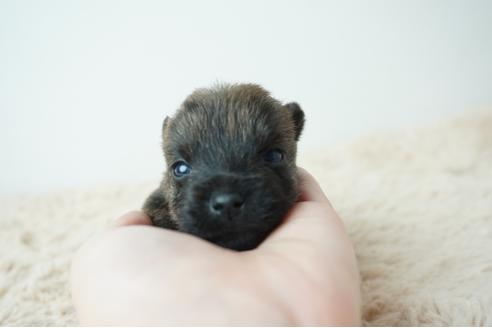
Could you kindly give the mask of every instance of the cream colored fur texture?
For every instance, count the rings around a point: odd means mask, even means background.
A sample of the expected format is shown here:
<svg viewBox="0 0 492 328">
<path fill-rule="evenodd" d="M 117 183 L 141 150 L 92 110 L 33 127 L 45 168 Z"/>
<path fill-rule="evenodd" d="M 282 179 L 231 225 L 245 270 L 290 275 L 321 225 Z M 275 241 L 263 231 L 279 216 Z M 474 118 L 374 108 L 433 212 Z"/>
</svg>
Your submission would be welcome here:
<svg viewBox="0 0 492 328">
<path fill-rule="evenodd" d="M 349 145 L 325 149 L 301 158 L 300 163 L 315 175 L 345 222 L 356 249 L 362 280 L 363 304 L 363 322 L 368 325 L 492 325 L 492 114 L 483 113 L 466 115 L 431 127 L 367 136 Z M 2 199 L 0 205 L 0 325 L 77 325 L 67 283 L 71 255 L 82 243 L 106 226 L 109 220 L 128 210 L 139 208 L 143 200 L 158 182 L 157 176 L 154 182 L 128 186 L 107 186 L 92 190 L 73 190 L 37 196 L 18 196 Z"/>
</svg>

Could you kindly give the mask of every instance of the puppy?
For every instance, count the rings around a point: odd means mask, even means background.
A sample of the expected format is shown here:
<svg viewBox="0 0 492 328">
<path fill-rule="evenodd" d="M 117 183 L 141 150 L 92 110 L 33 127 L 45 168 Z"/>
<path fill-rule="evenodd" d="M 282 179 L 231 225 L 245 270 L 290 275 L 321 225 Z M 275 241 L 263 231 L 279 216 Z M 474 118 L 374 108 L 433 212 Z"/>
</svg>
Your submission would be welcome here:
<svg viewBox="0 0 492 328">
<path fill-rule="evenodd" d="M 195 235 L 218 245 L 235 250 L 248 250 L 256 247 L 281 223 L 284 216 L 298 198 L 296 167 L 296 156 L 297 144 L 304 125 L 304 114 L 297 103 L 282 104 L 261 87 L 255 84 L 218 85 L 209 89 L 199 89 L 189 95 L 172 118 L 166 117 L 163 126 L 163 151 L 168 168 L 160 185 L 148 198 L 143 207 L 156 226 L 181 231 Z"/>
</svg>

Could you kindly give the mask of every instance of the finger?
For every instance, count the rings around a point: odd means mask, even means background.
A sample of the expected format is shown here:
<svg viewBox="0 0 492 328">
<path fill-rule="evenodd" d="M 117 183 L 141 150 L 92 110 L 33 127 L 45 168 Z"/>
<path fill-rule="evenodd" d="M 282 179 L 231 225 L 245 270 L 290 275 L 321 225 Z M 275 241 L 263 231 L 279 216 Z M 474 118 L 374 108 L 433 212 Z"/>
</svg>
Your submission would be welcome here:
<svg viewBox="0 0 492 328">
<path fill-rule="evenodd" d="M 152 225 L 152 221 L 151 220 L 144 212 L 140 211 L 131 211 L 119 217 L 111 222 L 110 227 L 112 228 L 125 226 L 136 225 Z"/>
<path fill-rule="evenodd" d="M 297 172 L 299 181 L 299 188 L 300 194 L 299 201 L 306 201 L 325 202 L 329 202 L 327 198 L 318 183 L 312 175 L 307 171 L 303 168 L 299 167 Z"/>
</svg>

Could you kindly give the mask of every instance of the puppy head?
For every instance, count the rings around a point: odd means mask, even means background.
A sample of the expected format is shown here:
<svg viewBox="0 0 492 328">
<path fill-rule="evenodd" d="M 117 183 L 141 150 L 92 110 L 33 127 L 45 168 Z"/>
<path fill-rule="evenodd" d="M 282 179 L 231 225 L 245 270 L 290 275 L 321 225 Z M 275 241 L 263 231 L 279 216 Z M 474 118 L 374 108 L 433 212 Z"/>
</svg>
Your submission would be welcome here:
<svg viewBox="0 0 492 328">
<path fill-rule="evenodd" d="M 250 84 L 216 86 L 211 89 L 199 89 L 189 96 L 173 118 L 166 118 L 163 128 L 163 147 L 168 169 L 166 174 L 171 216 L 177 223 L 179 230 L 193 234 L 217 244 L 231 249 L 244 250 L 255 248 L 280 222 L 297 198 L 296 157 L 296 143 L 303 129 L 304 113 L 296 102 L 282 105 L 259 86 Z"/>
</svg>

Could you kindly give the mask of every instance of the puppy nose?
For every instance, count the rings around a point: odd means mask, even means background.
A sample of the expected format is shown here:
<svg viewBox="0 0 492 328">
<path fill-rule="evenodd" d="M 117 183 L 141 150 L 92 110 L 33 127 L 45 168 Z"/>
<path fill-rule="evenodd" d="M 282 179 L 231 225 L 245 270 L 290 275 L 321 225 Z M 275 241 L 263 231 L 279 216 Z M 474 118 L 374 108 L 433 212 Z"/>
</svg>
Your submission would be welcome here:
<svg viewBox="0 0 492 328">
<path fill-rule="evenodd" d="M 224 192 L 212 196 L 210 203 L 210 208 L 211 212 L 217 215 L 227 215 L 231 218 L 236 215 L 241 211 L 244 200 L 238 193 L 232 193 Z"/>
</svg>

